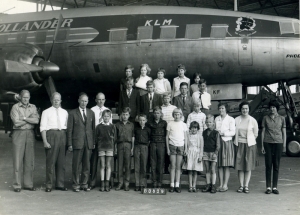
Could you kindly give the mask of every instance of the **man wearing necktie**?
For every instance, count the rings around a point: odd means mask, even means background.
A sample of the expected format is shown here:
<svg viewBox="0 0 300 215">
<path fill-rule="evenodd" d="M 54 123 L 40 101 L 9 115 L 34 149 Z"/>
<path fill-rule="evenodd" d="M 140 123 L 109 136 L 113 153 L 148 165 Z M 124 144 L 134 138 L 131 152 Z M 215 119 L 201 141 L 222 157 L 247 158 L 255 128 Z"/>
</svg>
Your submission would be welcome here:
<svg viewBox="0 0 300 215">
<path fill-rule="evenodd" d="M 154 85 L 153 81 L 148 81 L 146 84 L 148 93 L 140 97 L 140 113 L 146 115 L 148 120 L 152 120 L 154 118 L 153 115 L 153 109 L 157 106 L 162 106 L 162 99 L 160 95 L 155 93 L 154 92 L 155 85 Z"/>
<path fill-rule="evenodd" d="M 131 110 L 129 121 L 134 123 L 138 112 L 140 107 L 140 96 L 139 91 L 138 91 L 135 89 L 133 89 L 133 78 L 129 77 L 126 82 L 126 90 L 120 91 L 119 101 L 119 105 L 118 110 L 119 116 L 121 116 L 122 111 L 125 107 L 129 107 Z"/>
<path fill-rule="evenodd" d="M 184 122 L 186 122 L 189 113 L 190 114 L 192 111 L 192 98 L 188 95 L 189 89 L 188 90 L 188 85 L 186 82 L 182 82 L 180 85 L 180 90 L 181 94 L 173 98 L 173 103 L 176 107 L 181 109 L 183 113 L 184 118 Z"/>
<path fill-rule="evenodd" d="M 200 103 L 201 105 L 201 110 L 204 114 L 208 114 L 209 113 L 209 109 L 211 105 L 211 96 L 210 94 L 206 92 L 207 85 L 206 84 L 206 80 L 202 79 L 199 82 L 198 87 L 199 85 L 199 91 L 194 92 L 192 96 L 193 101 L 194 105 L 196 103 Z"/>
<path fill-rule="evenodd" d="M 102 113 L 104 110 L 108 109 L 108 108 L 104 106 L 105 102 L 106 101 L 105 96 L 103 93 L 99 92 L 96 97 L 95 102 L 96 102 L 96 106 L 95 106 L 90 109 L 94 112 L 95 116 L 95 128 L 101 123 L 103 122 Z M 92 150 L 92 152 L 90 164 L 90 188 L 93 189 L 95 188 L 97 179 L 97 170 L 99 165 L 98 162 L 98 148 L 99 147 L 95 146 L 95 149 Z M 110 122 L 112 125 L 112 119 L 111 117 Z"/>
<path fill-rule="evenodd" d="M 40 124 L 40 130 L 42 135 L 46 156 L 46 192 L 51 192 L 52 188 L 53 180 L 53 174 L 55 170 L 56 176 L 56 182 L 55 189 L 65 191 L 69 190 L 64 186 L 65 176 L 65 165 L 66 135 L 66 131 L 67 125 L 68 115 L 67 111 L 61 108 L 61 96 L 58 92 L 54 92 L 51 99 L 52 106 L 49 108 L 43 111 Z"/>
<path fill-rule="evenodd" d="M 68 135 L 68 147 L 69 151 L 73 151 L 72 169 L 73 189 L 74 192 L 79 192 L 81 188 L 85 191 L 90 191 L 90 186 L 89 188 L 88 183 L 90 172 L 90 160 L 92 151 L 95 147 L 94 137 L 95 125 L 95 116 L 94 112 L 86 107 L 88 103 L 88 97 L 86 93 L 81 93 L 78 100 L 79 104 L 79 108 L 70 111 L 69 114 L 67 127 Z M 79 171 L 81 163 L 82 165 L 81 182 L 80 179 L 80 173 Z"/>
</svg>

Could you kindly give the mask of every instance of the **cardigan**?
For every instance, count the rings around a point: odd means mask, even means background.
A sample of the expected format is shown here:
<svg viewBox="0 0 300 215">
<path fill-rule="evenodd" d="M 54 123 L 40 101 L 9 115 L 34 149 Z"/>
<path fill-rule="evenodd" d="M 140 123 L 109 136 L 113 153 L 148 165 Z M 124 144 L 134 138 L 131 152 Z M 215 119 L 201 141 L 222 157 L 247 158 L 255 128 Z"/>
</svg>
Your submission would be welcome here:
<svg viewBox="0 0 300 215">
<path fill-rule="evenodd" d="M 232 140 L 232 138 L 235 134 L 236 129 L 235 125 L 235 121 L 233 117 L 232 117 L 227 114 L 223 120 L 222 120 L 221 116 L 217 116 L 215 119 L 216 130 L 220 131 L 219 132 L 224 134 L 224 136 L 221 136 L 221 137 L 223 141 L 227 141 Z"/>
<path fill-rule="evenodd" d="M 251 116 L 249 116 L 249 120 L 247 132 L 247 141 L 248 146 L 251 146 L 256 145 L 256 139 L 258 135 L 258 124 L 256 120 Z M 235 118 L 236 127 L 236 131 L 235 134 L 238 134 L 239 125 L 240 125 L 242 118 L 241 120 L 241 116 L 239 116 Z M 238 145 L 238 136 L 236 135 L 234 143 L 237 147 Z"/>
</svg>

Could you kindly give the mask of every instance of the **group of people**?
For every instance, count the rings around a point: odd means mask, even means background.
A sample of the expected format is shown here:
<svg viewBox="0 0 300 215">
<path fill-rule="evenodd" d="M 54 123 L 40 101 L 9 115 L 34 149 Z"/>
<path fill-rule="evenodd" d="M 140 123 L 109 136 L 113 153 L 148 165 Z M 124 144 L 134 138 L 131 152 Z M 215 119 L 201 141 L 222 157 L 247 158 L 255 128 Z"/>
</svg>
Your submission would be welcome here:
<svg viewBox="0 0 300 215">
<path fill-rule="evenodd" d="M 208 112 L 211 105 L 211 96 L 206 91 L 206 82 L 198 72 L 194 74 L 194 84 L 190 85 L 190 79 L 185 76 L 186 70 L 183 65 L 177 65 L 178 77 L 174 78 L 172 90 L 169 81 L 163 77 L 166 72 L 162 67 L 157 70 L 157 79 L 153 80 L 149 76 L 151 69 L 147 64 L 142 64 L 140 68 L 140 75 L 137 79 L 133 78 L 133 67 L 129 65 L 125 68 L 126 78 L 122 79 L 120 83 L 119 111 L 120 119 L 117 123 L 112 124 L 112 111 L 105 106 L 105 96 L 102 92 L 96 95 L 96 106 L 90 109 L 86 108 L 89 101 L 87 94 L 81 93 L 78 100 L 79 107 L 68 112 L 61 108 L 61 96 L 57 91 L 53 94 L 51 100 L 52 106 L 42 112 L 40 127 L 46 154 L 46 192 L 52 192 L 54 172 L 56 177 L 55 189 L 67 191 L 64 182 L 66 148 L 73 152 L 72 165 L 73 192 L 88 191 L 96 187 L 97 176 L 100 172 L 100 191 L 110 191 L 111 161 L 113 156 L 117 154 L 118 174 L 118 184 L 115 189 L 129 191 L 131 156 L 134 156 L 135 192 L 147 187 L 146 177 L 148 161 L 150 159 L 152 185 L 154 189 L 162 187 L 163 174 L 169 166 L 170 178 L 170 185 L 169 192 L 181 192 L 180 179 L 182 169 L 187 169 L 189 177 L 189 192 L 197 192 L 196 186 L 198 172 L 203 170 L 205 165 L 206 177 L 206 185 L 202 192 L 227 192 L 230 175 L 230 168 L 235 168 L 238 172 L 240 185 L 236 192 L 250 193 L 249 184 L 251 176 L 251 171 L 255 169 L 257 157 L 257 148 L 256 139 L 258 135 L 258 123 L 249 113 L 250 105 L 246 100 L 239 105 L 241 115 L 234 119 L 227 114 L 228 105 L 222 102 L 218 106 L 220 115 L 215 117 Z M 23 162 L 24 170 L 24 189 L 35 191 L 33 184 L 34 154 L 34 125 L 39 123 L 39 115 L 34 105 L 29 103 L 30 94 L 26 89 L 20 92 L 20 102 L 14 105 L 11 111 L 11 117 L 14 125 L 12 138 L 13 146 L 14 176 L 13 188 L 15 192 L 21 192 L 21 172 L 20 168 Z M 279 194 L 277 186 L 279 167 L 281 155 L 286 143 L 285 119 L 277 113 L 279 105 L 276 101 L 269 102 L 270 113 L 262 119 L 262 153 L 265 154 L 267 194 L 273 193 Z M 219 186 L 216 187 L 216 167 L 219 171 Z M 273 184 L 271 178 L 273 168 Z"/>
</svg>

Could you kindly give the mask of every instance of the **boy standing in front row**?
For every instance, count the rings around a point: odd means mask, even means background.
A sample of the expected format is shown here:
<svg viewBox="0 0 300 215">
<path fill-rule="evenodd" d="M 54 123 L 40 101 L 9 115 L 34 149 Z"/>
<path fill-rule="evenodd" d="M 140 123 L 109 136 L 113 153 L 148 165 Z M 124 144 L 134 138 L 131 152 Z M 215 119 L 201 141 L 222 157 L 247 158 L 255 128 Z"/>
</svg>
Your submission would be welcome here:
<svg viewBox="0 0 300 215">
<path fill-rule="evenodd" d="M 147 121 L 147 119 L 146 115 L 142 114 L 141 113 L 138 117 L 139 125 L 135 127 L 135 132 L 134 130 L 135 136 L 134 157 L 135 179 L 136 186 L 135 191 L 140 191 L 144 188 L 147 187 L 146 174 L 146 169 L 148 158 L 148 150 L 150 139 L 150 135 L 151 131 L 150 128 L 146 127 L 145 125 Z"/>
<path fill-rule="evenodd" d="M 134 125 L 133 123 L 128 121 L 130 114 L 131 111 L 129 107 L 125 107 L 122 111 L 121 116 L 121 121 L 120 121 L 115 124 L 117 137 L 116 143 L 117 145 L 116 149 L 118 162 L 118 186 L 114 189 L 118 191 L 123 187 L 123 183 L 124 185 L 124 189 L 125 191 L 129 191 L 130 172 L 130 164 L 131 156 L 133 155 L 134 141 Z M 125 174 L 123 171 L 123 166 L 125 170 Z"/>
</svg>

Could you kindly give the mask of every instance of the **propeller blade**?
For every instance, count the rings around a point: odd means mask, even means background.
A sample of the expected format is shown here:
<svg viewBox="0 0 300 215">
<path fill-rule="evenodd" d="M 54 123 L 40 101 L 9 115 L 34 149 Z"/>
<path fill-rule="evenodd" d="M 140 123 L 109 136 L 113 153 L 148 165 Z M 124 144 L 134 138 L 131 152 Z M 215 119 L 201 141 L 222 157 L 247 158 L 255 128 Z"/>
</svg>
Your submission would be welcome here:
<svg viewBox="0 0 300 215">
<path fill-rule="evenodd" d="M 57 25 L 55 31 L 53 38 L 53 40 L 51 48 L 49 54 L 47 58 L 47 61 L 49 61 L 52 54 L 52 52 L 57 36 L 63 20 L 63 16 L 60 14 Z"/>
<path fill-rule="evenodd" d="M 38 72 L 43 71 L 43 67 L 34 65 L 32 64 L 28 64 L 15 61 L 8 60 L 4 60 L 5 66 L 6 73 L 7 72 Z"/>
<path fill-rule="evenodd" d="M 44 82 L 44 85 L 48 94 L 49 98 L 51 99 L 52 94 L 55 92 L 57 92 L 56 89 L 53 79 L 50 75 Z"/>
</svg>

